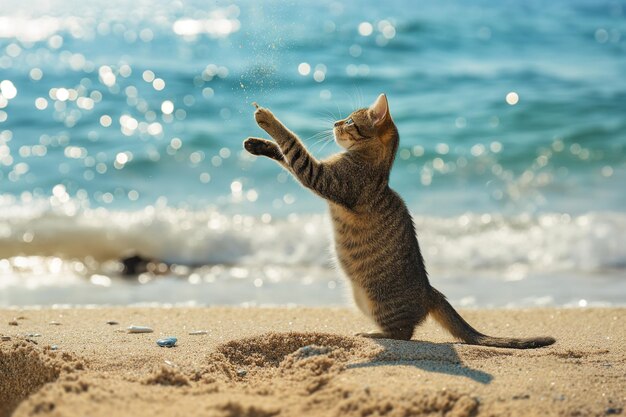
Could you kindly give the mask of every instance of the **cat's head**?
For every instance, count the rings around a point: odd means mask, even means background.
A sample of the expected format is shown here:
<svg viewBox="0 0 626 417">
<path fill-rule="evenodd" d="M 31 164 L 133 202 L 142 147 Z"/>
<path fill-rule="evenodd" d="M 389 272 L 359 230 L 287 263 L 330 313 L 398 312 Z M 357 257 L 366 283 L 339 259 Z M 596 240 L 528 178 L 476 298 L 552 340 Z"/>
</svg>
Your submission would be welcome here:
<svg viewBox="0 0 626 417">
<path fill-rule="evenodd" d="M 387 99 L 385 94 L 380 94 L 376 101 L 368 108 L 359 109 L 350 114 L 347 118 L 337 121 L 334 125 L 333 131 L 337 144 L 348 150 L 354 150 L 365 149 L 384 154 L 394 153 L 397 146 L 398 136 L 397 131 L 390 114 Z"/>
</svg>

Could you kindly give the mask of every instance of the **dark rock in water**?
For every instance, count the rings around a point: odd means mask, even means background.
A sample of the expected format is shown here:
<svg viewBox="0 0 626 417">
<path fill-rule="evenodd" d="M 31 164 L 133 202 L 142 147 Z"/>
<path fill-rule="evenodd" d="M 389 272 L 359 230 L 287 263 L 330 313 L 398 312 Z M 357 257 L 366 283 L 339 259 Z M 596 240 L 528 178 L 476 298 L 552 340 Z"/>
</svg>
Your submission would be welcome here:
<svg viewBox="0 0 626 417">
<path fill-rule="evenodd" d="M 122 265 L 122 275 L 126 277 L 138 276 L 144 273 L 148 273 L 156 275 L 169 274 L 171 265 L 160 260 L 146 257 L 137 254 L 123 258 L 119 261 Z"/>
<path fill-rule="evenodd" d="M 173 337 L 168 337 L 166 338 L 160 339 L 156 341 L 157 345 L 161 347 L 166 347 L 170 348 L 175 346 L 177 341 L 177 338 Z"/>
<path fill-rule="evenodd" d="M 151 260 L 140 255 L 134 255 L 121 259 L 120 262 L 123 266 L 122 273 L 125 276 L 134 276 L 143 273 L 147 272 L 147 266 L 151 261 Z"/>
</svg>

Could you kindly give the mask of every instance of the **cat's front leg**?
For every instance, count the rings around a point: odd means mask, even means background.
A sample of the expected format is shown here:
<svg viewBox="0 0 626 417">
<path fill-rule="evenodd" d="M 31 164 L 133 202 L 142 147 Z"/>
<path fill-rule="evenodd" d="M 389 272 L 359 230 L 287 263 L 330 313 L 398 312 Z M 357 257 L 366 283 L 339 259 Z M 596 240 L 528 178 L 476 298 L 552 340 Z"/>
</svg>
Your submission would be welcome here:
<svg viewBox="0 0 626 417">
<path fill-rule="evenodd" d="M 345 201 L 344 195 L 346 194 L 345 185 L 339 183 L 331 169 L 318 161 L 309 153 L 296 135 L 290 131 L 268 110 L 259 106 L 254 103 L 257 108 L 255 112 L 255 119 L 260 126 L 275 139 L 280 151 L 284 157 L 285 165 L 300 182 L 304 186 L 313 190 L 324 198 L 342 205 L 349 207 L 349 202 Z"/>
</svg>

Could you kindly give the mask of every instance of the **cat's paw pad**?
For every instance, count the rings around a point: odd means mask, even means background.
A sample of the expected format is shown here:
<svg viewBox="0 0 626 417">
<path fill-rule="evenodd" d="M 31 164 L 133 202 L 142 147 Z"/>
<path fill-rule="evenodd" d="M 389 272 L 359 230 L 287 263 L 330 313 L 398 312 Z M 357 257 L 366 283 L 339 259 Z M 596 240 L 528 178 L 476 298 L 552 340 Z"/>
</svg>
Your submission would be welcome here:
<svg viewBox="0 0 626 417">
<path fill-rule="evenodd" d="M 271 144 L 267 141 L 263 139 L 255 138 L 250 137 L 244 141 L 244 148 L 250 153 L 254 155 L 263 155 L 267 154 L 270 150 Z"/>
<path fill-rule="evenodd" d="M 256 122 L 259 126 L 264 127 L 270 126 L 276 122 L 276 118 L 275 117 L 270 110 L 260 107 L 254 112 Z"/>
</svg>

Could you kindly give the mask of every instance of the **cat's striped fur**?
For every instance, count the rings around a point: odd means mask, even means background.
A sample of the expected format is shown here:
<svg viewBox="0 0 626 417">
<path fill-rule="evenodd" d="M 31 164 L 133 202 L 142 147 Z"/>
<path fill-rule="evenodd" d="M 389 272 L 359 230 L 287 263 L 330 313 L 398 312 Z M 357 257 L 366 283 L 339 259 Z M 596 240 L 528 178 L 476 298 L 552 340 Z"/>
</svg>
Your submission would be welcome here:
<svg viewBox="0 0 626 417">
<path fill-rule="evenodd" d="M 297 136 L 285 127 L 268 109 L 257 107 L 254 119 L 277 142 L 256 138 L 248 138 L 243 145 L 251 154 L 267 156 L 275 160 L 292 173 L 302 184 L 328 201 L 334 228 L 335 246 L 339 263 L 352 284 L 353 293 L 358 307 L 378 325 L 380 332 L 363 334 L 364 336 L 410 340 L 415 328 L 430 314 L 455 337 L 469 344 L 515 348 L 534 348 L 552 344 L 555 340 L 550 337 L 519 339 L 486 336 L 471 327 L 454 309 L 440 292 L 430 286 L 411 216 L 400 196 L 388 186 L 388 180 L 399 142 L 399 135 L 389 112 L 386 97 L 382 94 L 370 108 L 357 110 L 347 118 L 336 123 L 334 130 L 336 141 L 347 151 L 320 162 L 309 154 Z"/>
</svg>

